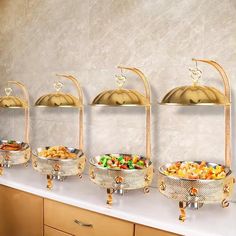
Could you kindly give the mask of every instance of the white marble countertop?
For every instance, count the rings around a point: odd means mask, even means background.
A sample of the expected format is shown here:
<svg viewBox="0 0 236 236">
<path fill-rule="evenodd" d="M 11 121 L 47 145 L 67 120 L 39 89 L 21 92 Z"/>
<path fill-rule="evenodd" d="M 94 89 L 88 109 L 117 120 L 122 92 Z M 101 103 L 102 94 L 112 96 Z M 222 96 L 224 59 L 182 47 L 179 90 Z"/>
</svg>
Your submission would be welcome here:
<svg viewBox="0 0 236 236">
<path fill-rule="evenodd" d="M 235 224 L 236 214 L 236 204 L 231 203 L 230 207 L 224 209 L 219 205 L 206 205 L 202 208 L 198 210 L 187 210 L 187 220 L 183 223 L 178 220 L 179 211 L 178 208 L 178 203 L 163 196 L 153 187 L 148 195 L 144 195 L 142 190 L 131 191 L 123 196 L 114 195 L 114 202 L 112 207 L 106 206 L 106 190 L 101 188 L 90 181 L 88 176 L 84 175 L 82 179 L 75 177 L 68 178 L 63 182 L 55 181 L 54 187 L 51 191 L 46 189 L 46 177 L 35 171 L 30 167 L 13 167 L 15 168 L 5 170 L 4 175 L 0 177 L 0 184 L 24 191 L 43 197 L 100 213 L 132 222 L 184 235 L 191 236 L 236 236 L 236 230 Z"/>
</svg>

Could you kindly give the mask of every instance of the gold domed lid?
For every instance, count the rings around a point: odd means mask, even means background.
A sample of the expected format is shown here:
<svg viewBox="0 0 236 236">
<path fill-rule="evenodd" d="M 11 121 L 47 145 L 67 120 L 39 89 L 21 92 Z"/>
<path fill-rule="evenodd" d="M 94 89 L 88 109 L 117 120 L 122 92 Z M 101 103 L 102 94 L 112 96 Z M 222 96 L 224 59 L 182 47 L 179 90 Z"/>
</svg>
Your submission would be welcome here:
<svg viewBox="0 0 236 236">
<path fill-rule="evenodd" d="M 148 104 L 146 97 L 145 98 L 142 94 L 135 90 L 127 89 L 119 88 L 121 89 L 110 90 L 104 91 L 99 94 L 93 101 L 92 104 L 95 105 L 100 105 L 119 106 L 143 106 Z"/>
<path fill-rule="evenodd" d="M 52 93 L 45 95 L 41 96 L 36 102 L 35 104 L 36 106 L 45 107 L 80 107 L 81 105 L 79 99 L 72 95 L 59 92 L 61 93 Z"/>
<path fill-rule="evenodd" d="M 194 85 L 177 87 L 173 89 L 166 94 L 162 100 L 161 104 L 168 105 L 227 105 L 231 104 L 227 96 L 225 96 L 222 92 L 215 88 L 214 87 L 199 85 L 198 82 L 202 75 L 202 71 L 200 70 L 197 67 L 193 69 L 189 69 L 191 73 L 191 76 L 193 80 L 193 84 Z"/>
<path fill-rule="evenodd" d="M 54 87 L 56 90 L 56 92 L 48 94 L 42 96 L 36 101 L 35 106 L 44 107 L 81 107 L 82 105 L 81 101 L 76 97 L 70 94 L 66 93 L 64 93 L 60 91 L 63 86 L 64 85 L 60 82 L 58 81 L 54 83 Z"/>
<path fill-rule="evenodd" d="M 116 82 L 118 86 L 118 88 L 113 90 L 107 90 L 102 92 L 96 96 L 92 103 L 92 105 L 109 106 L 146 106 L 150 105 L 148 100 L 144 95 L 137 91 L 132 89 L 124 89 L 123 86 L 126 81 L 126 77 L 123 75 L 117 75 L 116 78 Z"/>
<path fill-rule="evenodd" d="M 171 91 L 166 94 L 161 103 L 161 104 L 174 105 L 225 105 L 229 104 L 229 102 L 226 96 L 221 92 L 217 89 L 213 87 L 196 85 L 191 85 L 193 86 L 183 86 L 172 89 Z"/>
<path fill-rule="evenodd" d="M 5 90 L 6 96 L 4 96 L 0 97 L 0 107 L 3 108 L 24 108 L 28 107 L 27 102 L 24 100 L 16 96 L 12 96 L 11 93 L 12 93 L 12 89 L 9 87 L 10 88 L 5 88 Z"/>
</svg>

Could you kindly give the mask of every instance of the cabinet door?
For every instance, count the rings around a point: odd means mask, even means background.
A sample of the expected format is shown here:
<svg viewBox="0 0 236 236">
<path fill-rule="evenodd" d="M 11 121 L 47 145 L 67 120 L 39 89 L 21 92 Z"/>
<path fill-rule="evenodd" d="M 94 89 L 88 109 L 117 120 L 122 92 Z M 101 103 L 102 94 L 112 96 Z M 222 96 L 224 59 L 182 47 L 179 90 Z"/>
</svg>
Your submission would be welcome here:
<svg viewBox="0 0 236 236">
<path fill-rule="evenodd" d="M 64 232 L 58 230 L 45 225 L 44 228 L 44 236 L 73 236 L 70 234 L 68 234 Z"/>
<path fill-rule="evenodd" d="M 0 185 L 0 236 L 43 236 L 43 198 L 38 197 L 31 194 Z"/>
<path fill-rule="evenodd" d="M 44 222 L 46 225 L 77 236 L 133 236 L 134 228 L 134 224 L 132 223 L 121 220 L 100 214 L 86 210 L 64 204 L 50 200 L 44 199 Z"/>
<path fill-rule="evenodd" d="M 141 225 L 135 225 L 135 236 L 180 236 L 180 235 L 173 233 L 157 229 Z"/>
</svg>

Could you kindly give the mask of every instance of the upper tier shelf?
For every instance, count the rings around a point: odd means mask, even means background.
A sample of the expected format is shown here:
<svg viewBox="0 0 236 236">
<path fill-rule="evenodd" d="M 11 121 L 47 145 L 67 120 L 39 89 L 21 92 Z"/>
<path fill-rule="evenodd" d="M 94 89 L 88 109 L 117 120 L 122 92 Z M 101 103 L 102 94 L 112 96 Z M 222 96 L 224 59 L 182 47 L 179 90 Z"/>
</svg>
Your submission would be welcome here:
<svg viewBox="0 0 236 236">
<path fill-rule="evenodd" d="M 202 73 L 198 68 L 190 69 L 191 73 L 191 76 L 193 80 L 193 85 L 177 87 L 173 89 L 166 94 L 162 100 L 161 105 L 178 105 L 182 106 L 205 105 L 217 105 L 230 106 L 230 91 L 229 82 L 226 74 L 224 70 L 220 65 L 213 61 L 207 60 L 202 60 L 192 59 L 197 63 L 198 61 L 207 63 L 211 65 L 217 69 L 221 76 L 224 84 L 225 91 L 224 93 L 213 87 L 200 85 L 197 83 L 200 78 Z"/>
<path fill-rule="evenodd" d="M 119 69 L 123 70 L 123 69 L 131 71 L 137 75 L 142 81 L 144 85 L 145 91 L 145 95 L 136 90 L 123 88 L 123 84 L 124 85 L 126 81 L 126 77 L 121 73 L 121 75 L 116 76 L 116 82 L 118 86 L 118 88 L 111 90 L 107 90 L 100 93 L 96 96 L 91 105 L 96 106 L 107 106 L 118 107 L 123 106 L 127 107 L 140 106 L 150 106 L 150 87 L 147 79 L 143 73 L 139 70 L 136 68 L 118 66 Z"/>
<path fill-rule="evenodd" d="M 0 108 L 23 108 L 25 109 L 29 107 L 29 97 L 28 92 L 25 86 L 21 83 L 17 81 L 8 81 L 8 87 L 5 88 L 5 93 L 6 95 L 0 97 Z M 23 99 L 19 97 L 11 95 L 13 91 L 11 87 L 9 87 L 11 83 L 17 86 L 23 91 L 24 95 L 25 98 Z"/>
<path fill-rule="evenodd" d="M 78 93 L 78 97 L 72 95 L 68 93 L 61 92 L 63 85 L 62 83 L 58 81 L 54 83 L 54 87 L 56 91 L 56 92 L 51 93 L 44 95 L 37 99 L 36 103 L 35 101 L 35 106 L 40 107 L 49 107 L 53 108 L 54 107 L 73 108 L 81 108 L 83 105 L 83 96 L 82 89 L 77 79 L 72 76 L 68 75 L 57 75 L 65 78 L 72 81 L 76 88 Z"/>
</svg>

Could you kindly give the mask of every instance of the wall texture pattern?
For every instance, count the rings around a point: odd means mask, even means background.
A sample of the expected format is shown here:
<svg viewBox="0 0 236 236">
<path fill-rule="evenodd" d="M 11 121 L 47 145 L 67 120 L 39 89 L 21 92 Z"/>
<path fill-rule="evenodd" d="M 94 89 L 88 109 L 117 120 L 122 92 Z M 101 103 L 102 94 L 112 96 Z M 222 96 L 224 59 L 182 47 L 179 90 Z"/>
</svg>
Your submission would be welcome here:
<svg viewBox="0 0 236 236">
<path fill-rule="evenodd" d="M 30 92 L 31 104 L 31 143 L 33 148 L 40 146 L 61 144 L 71 146 L 75 145 L 77 121 L 77 110 L 53 110 L 34 108 L 33 104 L 38 97 L 53 90 L 52 84 L 56 80 L 55 73 L 65 73 L 75 75 L 82 84 L 85 95 L 85 102 L 87 106 L 99 92 L 105 89 L 115 88 L 115 75 L 120 72 L 115 68 L 119 64 L 138 67 L 146 74 L 150 81 L 152 93 L 152 158 L 156 166 L 165 161 L 175 160 L 200 159 L 222 162 L 224 158 L 224 134 L 223 109 L 218 107 L 202 107 L 186 108 L 157 106 L 157 102 L 173 87 L 191 83 L 188 68 L 195 65 L 190 61 L 192 57 L 216 60 L 224 67 L 231 81 L 233 103 L 235 107 L 236 75 L 236 0 L 231 0 L 0 0 L 0 89 L 2 94 L 6 81 L 12 79 L 21 81 L 26 84 Z M 128 152 L 144 154 L 145 150 L 144 112 L 141 108 L 123 109 L 103 109 L 86 106 L 85 111 L 85 150 L 88 157 L 98 154 L 113 152 Z M 21 111 L 6 111 L 0 110 L 0 138 L 23 139 L 22 126 L 23 116 Z M 223 88 L 218 73 L 212 68 L 206 65 L 198 64 L 203 71 L 202 84 L 206 83 Z M 142 85 L 133 74 L 127 73 L 128 78 L 127 87 L 142 89 Z M 233 148 L 235 140 L 235 108 L 232 112 Z M 65 83 L 65 90 L 75 93 L 70 84 Z"/>
</svg>

